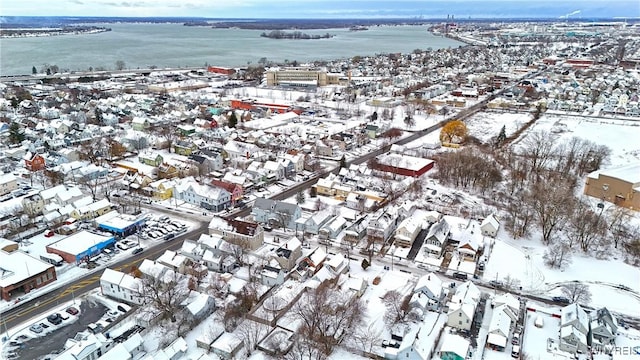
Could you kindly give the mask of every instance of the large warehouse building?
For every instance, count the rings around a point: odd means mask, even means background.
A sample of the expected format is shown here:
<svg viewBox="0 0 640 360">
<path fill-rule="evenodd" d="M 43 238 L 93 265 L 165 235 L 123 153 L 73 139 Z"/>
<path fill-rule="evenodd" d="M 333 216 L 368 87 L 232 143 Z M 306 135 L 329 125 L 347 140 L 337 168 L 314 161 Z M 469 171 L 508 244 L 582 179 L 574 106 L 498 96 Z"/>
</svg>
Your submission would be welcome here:
<svg viewBox="0 0 640 360">
<path fill-rule="evenodd" d="M 103 250 L 115 244 L 115 238 L 112 236 L 107 236 L 98 234 L 83 230 L 56 242 L 49 244 L 46 248 L 47 252 L 60 255 L 67 263 L 77 263 L 87 261 L 93 256 L 97 255 Z"/>
<path fill-rule="evenodd" d="M 0 298 L 6 301 L 10 301 L 12 297 L 16 298 L 22 294 L 29 293 L 32 289 L 36 289 L 51 283 L 57 279 L 54 266 L 31 256 L 21 250 L 9 251 L 0 250 Z"/>
</svg>

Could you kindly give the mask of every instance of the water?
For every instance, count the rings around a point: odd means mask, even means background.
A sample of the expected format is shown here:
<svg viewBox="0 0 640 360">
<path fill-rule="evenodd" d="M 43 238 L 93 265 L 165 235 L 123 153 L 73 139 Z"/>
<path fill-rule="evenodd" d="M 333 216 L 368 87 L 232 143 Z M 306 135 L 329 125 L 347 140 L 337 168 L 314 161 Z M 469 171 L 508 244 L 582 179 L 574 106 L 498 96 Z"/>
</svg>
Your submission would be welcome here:
<svg viewBox="0 0 640 360">
<path fill-rule="evenodd" d="M 268 39 L 260 37 L 262 30 L 214 29 L 207 27 L 188 27 L 181 24 L 123 24 L 102 24 L 113 29 L 109 32 L 90 34 L 27 38 L 12 38 L 0 39 L 0 75 L 30 74 L 33 66 L 40 70 L 44 64 L 56 65 L 62 70 L 77 71 L 100 67 L 113 69 L 117 60 L 123 60 L 128 68 L 148 67 L 154 65 L 160 67 L 202 66 L 206 63 L 219 66 L 238 67 L 257 63 L 263 56 L 272 61 L 281 62 L 285 60 L 294 61 L 327 60 L 396 52 L 406 53 L 418 49 L 457 47 L 464 44 L 447 38 L 435 36 L 429 33 L 426 26 L 389 26 L 371 27 L 366 31 L 351 31 L 343 29 L 304 30 L 309 34 L 323 34 L 328 32 L 337 36 L 329 39 L 305 40 Z"/>
</svg>

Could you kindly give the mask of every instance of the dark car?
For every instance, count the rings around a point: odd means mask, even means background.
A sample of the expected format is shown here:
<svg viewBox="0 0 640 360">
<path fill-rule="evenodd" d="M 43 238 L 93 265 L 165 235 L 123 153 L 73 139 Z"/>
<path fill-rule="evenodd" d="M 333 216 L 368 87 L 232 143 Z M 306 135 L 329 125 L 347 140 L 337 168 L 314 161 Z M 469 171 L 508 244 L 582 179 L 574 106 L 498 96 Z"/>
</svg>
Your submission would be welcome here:
<svg viewBox="0 0 640 360">
<path fill-rule="evenodd" d="M 49 315 L 47 318 L 47 319 L 50 323 L 54 325 L 58 325 L 62 322 L 62 318 L 60 314 L 58 313 L 54 313 L 56 314 Z"/>
<path fill-rule="evenodd" d="M 460 280 L 467 280 L 467 274 L 462 272 L 455 272 L 454 274 L 453 272 L 453 277 Z"/>
<path fill-rule="evenodd" d="M 569 299 L 565 297 L 559 296 L 555 296 L 551 299 L 555 302 L 558 303 L 566 304 L 570 304 L 571 303 L 570 299 Z"/>
<path fill-rule="evenodd" d="M 77 315 L 79 312 L 79 310 L 74 307 L 70 307 L 66 309 L 66 312 L 71 315 Z"/>
<path fill-rule="evenodd" d="M 142 252 L 143 250 L 143 248 L 137 248 L 135 249 L 134 249 L 132 253 L 135 255 L 136 254 L 138 254 Z"/>
</svg>

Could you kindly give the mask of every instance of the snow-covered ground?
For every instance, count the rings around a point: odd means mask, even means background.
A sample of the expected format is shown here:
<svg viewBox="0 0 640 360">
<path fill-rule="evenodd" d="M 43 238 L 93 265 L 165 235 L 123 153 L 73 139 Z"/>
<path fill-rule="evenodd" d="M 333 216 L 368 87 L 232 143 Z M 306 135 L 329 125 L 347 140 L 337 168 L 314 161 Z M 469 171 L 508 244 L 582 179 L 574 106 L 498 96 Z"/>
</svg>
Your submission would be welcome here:
<svg viewBox="0 0 640 360">
<path fill-rule="evenodd" d="M 468 135 L 476 138 L 485 143 L 489 143 L 491 139 L 497 137 L 502 127 L 504 126 L 506 136 L 509 137 L 523 126 L 527 122 L 531 120 L 532 116 L 530 113 L 519 113 L 499 112 L 487 111 L 477 113 L 465 120 L 465 124 L 467 125 Z"/>
<path fill-rule="evenodd" d="M 517 240 L 510 238 L 506 231 L 501 230 L 492 247 L 483 277 L 485 281 L 502 280 L 507 276 L 518 279 L 524 291 L 544 296 L 561 295 L 559 285 L 563 283 L 576 280 L 588 284 L 592 294 L 592 300 L 590 305 L 596 307 L 605 306 L 614 311 L 640 317 L 640 270 L 615 258 L 602 260 L 576 253 L 572 258 L 572 263 L 564 270 L 552 269 L 545 265 L 543 257 L 546 247 L 540 241 L 523 239 Z M 631 292 L 615 287 L 621 285 L 631 288 Z"/>
<path fill-rule="evenodd" d="M 517 141 L 521 142 L 529 132 L 542 131 L 550 132 L 554 138 L 554 144 L 563 144 L 571 138 L 576 137 L 591 141 L 599 145 L 607 146 L 611 151 L 610 162 L 604 166 L 619 166 L 640 161 L 640 121 L 617 120 L 605 118 L 573 116 L 569 115 L 545 114 Z M 499 132 L 500 127 L 496 126 L 495 133 Z"/>
</svg>

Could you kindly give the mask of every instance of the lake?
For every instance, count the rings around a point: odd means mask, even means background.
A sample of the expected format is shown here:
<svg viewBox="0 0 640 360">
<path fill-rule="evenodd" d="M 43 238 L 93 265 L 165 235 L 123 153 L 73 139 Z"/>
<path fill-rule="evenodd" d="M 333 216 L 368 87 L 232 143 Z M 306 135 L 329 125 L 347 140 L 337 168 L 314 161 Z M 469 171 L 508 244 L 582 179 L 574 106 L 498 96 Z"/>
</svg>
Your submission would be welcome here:
<svg viewBox="0 0 640 360">
<path fill-rule="evenodd" d="M 211 65 L 238 67 L 254 64 L 264 57 L 271 61 L 281 62 L 285 60 L 301 62 L 315 60 L 327 60 L 397 52 L 406 53 L 418 49 L 457 47 L 465 44 L 447 38 L 433 35 L 427 31 L 427 26 L 374 26 L 365 31 L 351 31 L 344 29 L 306 30 L 302 32 L 313 35 L 329 33 L 336 36 L 326 39 L 300 40 L 260 38 L 261 30 L 215 29 L 207 27 L 193 27 L 176 24 L 117 23 L 96 25 L 108 27 L 113 31 L 94 34 L 68 35 L 44 37 L 9 38 L 0 39 L 0 75 L 30 74 L 33 66 L 40 70 L 44 64 L 58 65 L 61 70 L 86 70 L 90 67 L 114 69 L 116 61 L 123 60 L 128 68 L 148 67 L 154 65 L 160 67 L 178 67 Z"/>
</svg>

